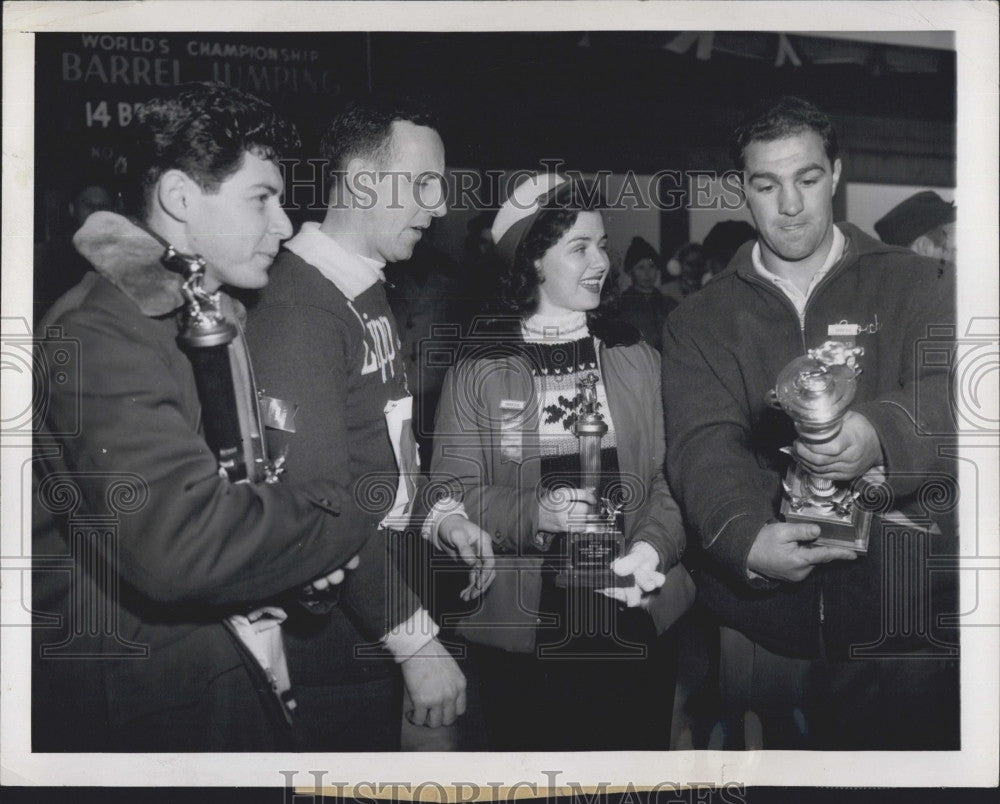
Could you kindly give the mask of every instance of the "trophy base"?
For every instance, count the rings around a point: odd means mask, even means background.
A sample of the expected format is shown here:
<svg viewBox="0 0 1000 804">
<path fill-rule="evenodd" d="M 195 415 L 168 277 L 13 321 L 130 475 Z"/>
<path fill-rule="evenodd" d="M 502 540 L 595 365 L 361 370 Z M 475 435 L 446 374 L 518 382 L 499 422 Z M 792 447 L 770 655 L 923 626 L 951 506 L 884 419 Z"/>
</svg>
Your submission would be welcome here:
<svg viewBox="0 0 1000 804">
<path fill-rule="evenodd" d="M 625 553 L 625 539 L 620 530 L 595 530 L 571 531 L 565 534 L 564 545 L 564 552 L 565 567 L 556 575 L 555 584 L 560 587 L 577 587 L 594 589 L 613 588 L 628 588 L 635 584 L 634 575 L 622 576 L 614 573 L 610 566 L 612 562 Z"/>
<path fill-rule="evenodd" d="M 793 462 L 786 473 L 784 484 L 785 491 L 780 510 L 785 522 L 816 524 L 820 526 L 820 536 L 813 544 L 846 548 L 861 554 L 867 553 L 871 512 L 859 508 L 849 494 L 849 490 L 838 486 L 830 488 L 830 496 L 824 498 L 814 493 L 812 485 L 815 481 L 799 464 Z M 834 509 L 833 502 L 839 502 L 839 511 Z"/>
<path fill-rule="evenodd" d="M 781 511 L 784 521 L 791 523 L 805 523 L 820 525 L 820 537 L 812 544 L 848 548 L 859 554 L 867 553 L 871 513 L 855 508 L 850 516 L 844 517 L 833 514 L 823 509 L 807 505 L 794 510 L 787 500 L 782 500 Z"/>
</svg>

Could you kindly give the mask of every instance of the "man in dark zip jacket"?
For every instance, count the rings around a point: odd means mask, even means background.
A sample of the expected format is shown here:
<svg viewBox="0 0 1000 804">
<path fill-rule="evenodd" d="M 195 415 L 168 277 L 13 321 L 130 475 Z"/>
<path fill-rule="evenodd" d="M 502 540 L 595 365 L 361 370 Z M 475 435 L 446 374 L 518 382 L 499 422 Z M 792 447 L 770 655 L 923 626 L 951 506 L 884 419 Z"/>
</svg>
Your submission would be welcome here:
<svg viewBox="0 0 1000 804">
<path fill-rule="evenodd" d="M 732 149 L 759 238 L 743 246 L 725 271 L 671 315 L 663 334 L 668 476 L 701 547 L 700 600 L 722 621 L 721 685 L 731 747 L 869 749 L 944 749 L 958 746 L 957 638 L 936 626 L 940 614 L 956 612 L 957 584 L 954 573 L 928 572 L 928 556 L 956 556 L 957 471 L 942 448 L 955 441 L 946 361 L 954 339 L 954 288 L 933 262 L 880 243 L 848 223 L 834 225 L 832 202 L 842 172 L 835 136 L 827 116 L 801 98 L 782 98 L 751 115 L 734 133 Z M 857 393 L 835 440 L 812 447 L 797 439 L 792 419 L 766 402 L 784 365 L 830 339 L 864 347 Z M 779 450 L 792 445 L 796 458 L 813 473 L 843 483 L 864 477 L 862 500 L 874 507 L 867 554 L 816 544 L 816 525 L 778 521 L 782 481 L 789 457 Z"/>
</svg>

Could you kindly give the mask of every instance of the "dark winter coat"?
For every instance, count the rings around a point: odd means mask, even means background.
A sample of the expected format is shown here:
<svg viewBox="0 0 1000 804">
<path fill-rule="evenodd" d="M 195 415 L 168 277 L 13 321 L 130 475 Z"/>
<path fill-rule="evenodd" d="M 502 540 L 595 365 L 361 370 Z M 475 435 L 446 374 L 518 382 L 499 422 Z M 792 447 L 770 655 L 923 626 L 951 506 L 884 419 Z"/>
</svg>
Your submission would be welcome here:
<svg viewBox="0 0 1000 804">
<path fill-rule="evenodd" d="M 299 486 L 234 484 L 219 475 L 217 460 L 202 437 L 199 399 L 189 358 L 178 347 L 179 279 L 160 265 L 161 246 L 125 219 L 111 213 L 95 213 L 76 237 L 78 247 L 98 269 L 54 305 L 45 323 L 49 327 L 38 365 L 48 379 L 44 432 L 36 437 L 33 509 L 35 648 L 33 664 L 34 750 L 121 751 L 226 751 L 290 749 L 291 730 L 256 664 L 223 624 L 225 618 L 281 596 L 343 564 L 362 548 L 371 527 L 338 484 L 323 479 Z"/>
<path fill-rule="evenodd" d="M 954 440 L 954 423 L 949 402 L 948 357 L 954 341 L 954 293 L 950 276 L 940 274 L 937 264 L 902 249 L 877 242 L 850 224 L 839 224 L 846 237 L 845 253 L 813 291 L 802 319 L 782 291 L 756 272 L 751 261 L 752 242 L 742 246 L 728 269 L 682 303 L 668 319 L 664 329 L 663 387 L 666 416 L 668 477 L 707 561 L 698 579 L 699 597 L 726 623 L 773 651 L 802 658 L 819 656 L 821 636 L 830 655 L 844 656 L 850 646 L 877 642 L 885 632 L 882 519 L 874 517 L 869 552 L 855 561 L 818 566 L 804 582 L 759 588 L 747 575 L 747 555 L 760 528 L 777 516 L 782 478 L 789 458 L 778 451 L 797 437 L 789 417 L 767 405 L 767 395 L 786 363 L 828 340 L 828 326 L 844 322 L 861 326 L 855 342 L 865 348 L 854 410 L 866 417 L 878 432 L 889 476 L 883 510 L 898 508 L 928 530 L 936 524 L 942 533 L 932 536 L 932 552 L 955 556 L 956 538 L 952 517 L 958 492 L 954 466 L 938 449 Z M 954 589 L 954 575 L 934 573 L 934 581 Z M 948 604 L 942 593 L 933 601 L 946 612 Z"/>
</svg>

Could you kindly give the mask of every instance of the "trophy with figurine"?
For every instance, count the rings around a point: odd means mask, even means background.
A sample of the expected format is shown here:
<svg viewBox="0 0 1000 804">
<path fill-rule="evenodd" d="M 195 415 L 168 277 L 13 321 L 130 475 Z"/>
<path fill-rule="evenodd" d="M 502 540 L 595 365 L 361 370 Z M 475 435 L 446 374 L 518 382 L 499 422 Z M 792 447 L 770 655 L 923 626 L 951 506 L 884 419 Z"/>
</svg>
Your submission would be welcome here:
<svg viewBox="0 0 1000 804">
<path fill-rule="evenodd" d="M 607 499 L 603 499 L 584 515 L 570 518 L 568 531 L 564 538 L 565 561 L 556 578 L 557 586 L 577 586 L 596 589 L 633 586 L 633 576 L 617 576 L 611 568 L 611 563 L 625 552 L 625 538 L 618 524 L 620 508 Z M 579 382 L 581 400 L 573 430 L 579 441 L 580 471 L 580 487 L 597 493 L 601 479 L 601 440 L 608 431 L 608 426 L 598 410 L 596 387 L 598 380 L 597 374 L 590 373 Z"/>
<path fill-rule="evenodd" d="M 799 438 L 808 445 L 829 442 L 840 433 L 844 416 L 855 396 L 860 369 L 857 359 L 865 353 L 863 347 L 852 347 L 838 341 L 827 341 L 823 345 L 792 361 L 780 372 L 775 386 L 769 394 L 769 402 L 792 418 Z M 820 536 L 816 544 L 846 547 L 860 553 L 867 552 L 871 514 L 857 505 L 858 492 L 851 489 L 851 483 L 841 483 L 814 475 L 796 461 L 790 449 L 784 448 L 793 458 L 783 482 L 784 493 L 780 509 L 785 521 L 811 523 L 820 525 Z"/>
<path fill-rule="evenodd" d="M 249 362 L 238 353 L 236 344 L 238 332 L 236 324 L 228 320 L 220 307 L 221 295 L 204 289 L 205 262 L 200 256 L 182 254 L 168 243 L 166 249 L 161 260 L 167 268 L 181 275 L 183 282 L 180 290 L 185 302 L 178 342 L 190 359 L 202 408 L 202 417 L 206 441 L 218 460 L 221 474 L 233 482 L 275 483 L 281 470 L 281 461 L 273 462 L 268 459 L 264 438 L 264 430 L 252 377 Z"/>
</svg>

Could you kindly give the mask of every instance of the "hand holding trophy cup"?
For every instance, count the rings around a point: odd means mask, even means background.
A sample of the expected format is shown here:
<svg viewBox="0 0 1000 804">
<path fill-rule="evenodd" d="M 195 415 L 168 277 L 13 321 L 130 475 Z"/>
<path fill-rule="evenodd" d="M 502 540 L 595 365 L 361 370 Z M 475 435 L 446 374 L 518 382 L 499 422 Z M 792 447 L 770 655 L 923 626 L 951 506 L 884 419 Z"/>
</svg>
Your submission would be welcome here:
<svg viewBox="0 0 1000 804">
<path fill-rule="evenodd" d="M 556 577 L 558 586 L 579 586 L 595 589 L 633 586 L 635 582 L 633 575 L 619 576 L 610 568 L 613 561 L 625 553 L 625 538 L 617 523 L 620 509 L 605 499 L 581 517 L 570 517 L 564 543 L 566 553 L 564 565 Z M 597 409 L 597 374 L 590 373 L 580 381 L 581 401 L 574 427 L 574 433 L 579 441 L 580 471 L 580 486 L 596 494 L 601 480 L 601 440 L 608 430 L 608 426 Z"/>
<path fill-rule="evenodd" d="M 809 444 L 821 444 L 834 439 L 840 433 L 844 416 L 855 396 L 860 369 L 856 360 L 865 353 L 863 347 L 850 347 L 838 341 L 827 341 L 823 345 L 792 361 L 781 371 L 768 399 L 769 403 L 785 412 L 792 418 L 800 440 Z M 856 502 L 857 494 L 847 485 L 814 475 L 793 457 L 783 482 L 784 494 L 780 510 L 786 521 L 819 524 L 821 531 L 816 544 L 846 547 L 860 553 L 866 553 L 871 513 L 860 508 Z"/>
</svg>

